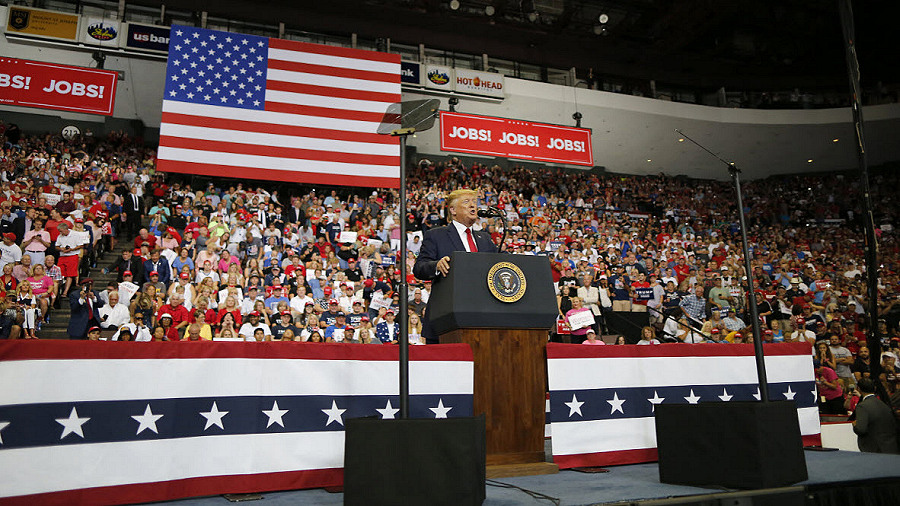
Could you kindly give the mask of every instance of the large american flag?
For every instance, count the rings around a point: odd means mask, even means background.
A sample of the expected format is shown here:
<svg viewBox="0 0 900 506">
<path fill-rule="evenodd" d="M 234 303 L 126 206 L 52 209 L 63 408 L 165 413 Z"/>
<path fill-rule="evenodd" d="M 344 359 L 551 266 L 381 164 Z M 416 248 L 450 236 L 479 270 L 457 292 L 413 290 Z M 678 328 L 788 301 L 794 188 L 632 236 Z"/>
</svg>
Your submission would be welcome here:
<svg viewBox="0 0 900 506">
<path fill-rule="evenodd" d="M 192 496 L 334 486 L 343 483 L 344 424 L 348 418 L 374 416 L 385 419 L 399 417 L 397 346 L 290 343 L 142 343 L 43 341 L 0 341 L 0 384 L 5 385 L 0 402 L 0 504 L 114 504 L 160 501 Z M 471 350 L 465 344 L 411 348 L 410 377 L 410 415 L 415 418 L 472 417 L 473 365 Z"/>
<path fill-rule="evenodd" d="M 307 43 L 175 25 L 171 30 L 157 167 L 163 171 L 244 178 L 352 186 L 399 187 L 399 144 L 396 138 L 375 133 L 390 104 L 401 101 L 400 55 Z"/>
<path fill-rule="evenodd" d="M 654 412 L 656 404 L 712 402 L 758 401 L 760 397 L 752 345 L 696 344 L 672 344 L 652 346 L 586 346 L 549 343 L 547 350 L 553 460 L 561 468 L 630 464 L 657 460 Z M 806 343 L 765 344 L 766 364 L 770 400 L 795 401 L 802 436 L 805 444 L 821 444 L 817 398 L 810 345 Z"/>
</svg>

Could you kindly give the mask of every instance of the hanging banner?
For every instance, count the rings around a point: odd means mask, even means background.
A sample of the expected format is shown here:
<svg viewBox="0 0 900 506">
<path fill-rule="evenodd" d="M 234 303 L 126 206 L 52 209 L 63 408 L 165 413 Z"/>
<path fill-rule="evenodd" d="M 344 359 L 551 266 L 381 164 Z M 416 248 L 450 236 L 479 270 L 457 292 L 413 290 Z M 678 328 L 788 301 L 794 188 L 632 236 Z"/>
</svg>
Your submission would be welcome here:
<svg viewBox="0 0 900 506">
<path fill-rule="evenodd" d="M 446 66 L 428 66 L 426 69 L 426 73 L 424 83 L 427 88 L 438 89 L 449 91 L 453 89 L 453 74 L 454 70 L 450 67 Z"/>
<path fill-rule="evenodd" d="M 412 62 L 401 61 L 401 83 L 406 84 L 421 86 L 421 64 Z"/>
<path fill-rule="evenodd" d="M 118 47 L 119 45 L 121 25 L 119 21 L 106 19 L 99 17 L 86 17 L 83 21 L 80 36 L 81 42 L 91 45 Z"/>
<path fill-rule="evenodd" d="M 128 23 L 125 38 L 121 40 L 122 47 L 133 49 L 154 51 L 158 52 L 167 53 L 169 44 L 170 32 L 170 27 L 166 26 L 157 26 L 134 23 Z"/>
<path fill-rule="evenodd" d="M 455 92 L 503 98 L 504 96 L 504 76 L 498 73 L 482 72 L 463 69 L 455 69 Z"/>
<path fill-rule="evenodd" d="M 77 15 L 19 6 L 10 6 L 8 13 L 7 33 L 11 33 L 41 37 L 73 41 L 77 40 L 79 16 Z"/>
<path fill-rule="evenodd" d="M 112 115 L 118 74 L 114 71 L 87 68 L 17 59 L 0 58 L 0 104 L 32 107 L 107 115 Z"/>
<path fill-rule="evenodd" d="M 500 118 L 445 112 L 440 112 L 440 139 L 442 151 L 470 153 L 519 159 L 588 166 L 593 166 L 593 161 L 590 129 L 570 127 Z"/>
</svg>

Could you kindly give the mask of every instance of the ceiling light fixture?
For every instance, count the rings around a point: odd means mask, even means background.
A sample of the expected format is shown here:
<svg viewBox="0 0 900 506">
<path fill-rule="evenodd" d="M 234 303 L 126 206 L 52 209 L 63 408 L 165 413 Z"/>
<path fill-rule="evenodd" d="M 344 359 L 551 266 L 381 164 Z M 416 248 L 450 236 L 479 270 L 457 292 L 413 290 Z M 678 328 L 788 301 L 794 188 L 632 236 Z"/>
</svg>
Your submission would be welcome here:
<svg viewBox="0 0 900 506">
<path fill-rule="evenodd" d="M 460 6 L 460 2 L 457 0 L 451 0 L 449 4 L 450 9 L 453 10 L 458 10 Z"/>
<path fill-rule="evenodd" d="M 495 13 L 495 9 L 493 5 L 487 5 L 485 8 L 485 14 L 488 16 L 493 16 Z"/>
<path fill-rule="evenodd" d="M 598 21 L 602 24 L 606 24 L 609 20 L 609 16 L 605 13 L 603 13 L 598 16 Z"/>
</svg>

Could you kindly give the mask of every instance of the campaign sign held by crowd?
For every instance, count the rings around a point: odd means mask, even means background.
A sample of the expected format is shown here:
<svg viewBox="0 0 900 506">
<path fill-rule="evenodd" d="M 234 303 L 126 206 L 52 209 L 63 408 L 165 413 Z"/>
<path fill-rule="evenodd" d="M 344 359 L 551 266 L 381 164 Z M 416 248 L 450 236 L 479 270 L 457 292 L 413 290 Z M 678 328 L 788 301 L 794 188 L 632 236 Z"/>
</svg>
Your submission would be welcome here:
<svg viewBox="0 0 900 506">
<path fill-rule="evenodd" d="M 113 112 L 118 74 L 114 71 L 95 69 L 9 58 L 0 58 L 0 104 L 109 115 Z"/>
<path fill-rule="evenodd" d="M 499 118 L 448 112 L 440 112 L 440 135 L 442 151 L 471 153 L 519 159 L 588 166 L 593 165 L 590 129 L 579 128 Z"/>
</svg>

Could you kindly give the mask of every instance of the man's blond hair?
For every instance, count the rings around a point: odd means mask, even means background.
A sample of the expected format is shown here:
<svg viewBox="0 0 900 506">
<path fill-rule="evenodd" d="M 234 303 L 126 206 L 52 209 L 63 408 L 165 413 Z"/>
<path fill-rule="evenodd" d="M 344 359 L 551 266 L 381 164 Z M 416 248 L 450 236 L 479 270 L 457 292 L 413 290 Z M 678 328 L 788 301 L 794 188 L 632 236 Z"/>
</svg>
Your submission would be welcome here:
<svg viewBox="0 0 900 506">
<path fill-rule="evenodd" d="M 468 196 L 473 196 L 477 198 L 478 194 L 475 190 L 469 189 L 458 189 L 451 192 L 447 200 L 447 204 L 448 208 L 452 208 L 455 204 L 457 200 L 463 197 Z"/>
</svg>

